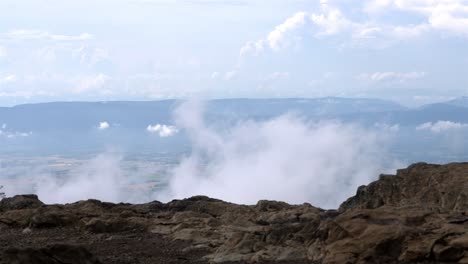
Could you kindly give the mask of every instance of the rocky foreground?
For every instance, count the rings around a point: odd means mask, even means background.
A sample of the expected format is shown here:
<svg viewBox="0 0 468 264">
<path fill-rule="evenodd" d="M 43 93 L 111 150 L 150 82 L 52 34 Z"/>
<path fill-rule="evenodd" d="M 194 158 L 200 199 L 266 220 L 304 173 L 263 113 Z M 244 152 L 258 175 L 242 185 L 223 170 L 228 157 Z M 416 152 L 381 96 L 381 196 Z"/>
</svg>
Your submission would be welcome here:
<svg viewBox="0 0 468 264">
<path fill-rule="evenodd" d="M 0 203 L 0 263 L 54 263 L 58 264 L 125 263 L 351 263 L 468 263 L 468 163 L 455 163 L 441 166 L 420 163 L 398 171 L 396 175 L 381 175 L 378 181 L 359 188 L 356 195 L 343 203 L 338 210 L 322 210 L 309 204 L 291 205 L 282 202 L 260 201 L 254 206 L 237 205 L 205 197 L 194 197 L 184 200 L 176 200 L 166 204 L 155 202 L 139 205 L 106 203 L 95 200 L 82 201 L 64 205 L 44 205 L 34 194 L 3 199 Z"/>
</svg>

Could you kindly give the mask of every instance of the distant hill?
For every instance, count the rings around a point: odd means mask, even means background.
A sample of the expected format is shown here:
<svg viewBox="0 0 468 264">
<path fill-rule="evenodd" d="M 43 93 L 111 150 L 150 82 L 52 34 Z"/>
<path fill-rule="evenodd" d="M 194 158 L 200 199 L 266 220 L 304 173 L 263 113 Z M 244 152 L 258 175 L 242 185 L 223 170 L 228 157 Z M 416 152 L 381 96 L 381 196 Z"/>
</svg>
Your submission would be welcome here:
<svg viewBox="0 0 468 264">
<path fill-rule="evenodd" d="M 98 152 L 109 147 L 121 147 L 133 153 L 152 152 L 164 153 L 185 152 L 191 145 L 183 130 L 174 136 L 162 138 L 157 134 L 146 131 L 148 125 L 162 124 L 174 125 L 173 112 L 183 101 L 177 100 L 164 100 L 140 102 L 123 101 L 101 102 L 60 102 L 22 105 L 0 108 L 0 142 L 2 149 L 1 154 L 30 152 L 36 154 L 41 153 Z M 294 113 L 312 121 L 328 119 L 357 123 L 370 127 L 393 127 L 399 130 L 394 152 L 401 157 L 415 161 L 422 157 L 430 161 L 453 159 L 448 153 L 447 148 L 454 149 L 456 157 L 465 157 L 464 146 L 468 146 L 468 141 L 459 135 L 456 142 L 440 138 L 443 134 L 429 134 L 422 130 L 415 135 L 417 126 L 427 122 L 448 121 L 468 124 L 468 110 L 467 97 L 446 102 L 426 105 L 418 108 L 408 108 L 393 102 L 377 99 L 356 99 L 329 97 L 312 99 L 297 98 L 283 99 L 224 99 L 207 101 L 205 107 L 205 114 L 209 123 L 222 128 L 235 124 L 241 119 L 264 120 L 288 113 Z M 99 130 L 100 122 L 106 122 L 110 129 Z M 430 153 L 425 150 L 429 143 L 434 150 Z"/>
<path fill-rule="evenodd" d="M 447 104 L 462 107 L 468 107 L 468 98 L 467 96 L 463 96 L 446 102 L 444 103 Z"/>
<path fill-rule="evenodd" d="M 61 102 L 34 104 L 29 104 L 0 108 L 0 125 L 5 124 L 11 129 L 21 131 L 34 131 L 38 132 L 45 131 L 88 131 L 96 127 L 99 123 L 104 121 L 128 129 L 145 129 L 149 124 L 160 123 L 172 123 L 172 111 L 182 102 L 175 100 L 164 100 L 162 101 L 136 102 L 115 101 L 111 102 Z M 245 118 L 269 118 L 289 112 L 299 113 L 306 116 L 337 116 L 350 114 L 379 113 L 393 111 L 402 111 L 407 109 L 398 104 L 388 101 L 376 99 L 357 99 L 335 98 L 307 99 L 225 99 L 208 101 L 206 109 L 207 115 L 213 118 L 230 118 L 234 119 Z"/>
</svg>

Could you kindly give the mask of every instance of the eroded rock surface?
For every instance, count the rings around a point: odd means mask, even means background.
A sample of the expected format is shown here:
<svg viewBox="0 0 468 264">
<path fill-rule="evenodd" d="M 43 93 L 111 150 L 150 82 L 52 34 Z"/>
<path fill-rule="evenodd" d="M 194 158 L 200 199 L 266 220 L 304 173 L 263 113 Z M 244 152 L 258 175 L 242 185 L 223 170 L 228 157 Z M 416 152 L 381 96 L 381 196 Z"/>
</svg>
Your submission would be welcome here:
<svg viewBox="0 0 468 264">
<path fill-rule="evenodd" d="M 296 263 L 468 263 L 468 205 L 467 200 L 468 164 L 460 163 L 440 166 L 420 163 L 399 171 L 395 176 L 385 175 L 367 186 L 360 187 L 356 195 L 342 204 L 338 210 L 323 210 L 309 204 L 295 205 L 272 201 L 260 201 L 253 206 L 231 204 L 223 201 L 201 196 L 166 203 L 154 202 L 139 205 L 106 203 L 95 200 L 82 201 L 65 205 L 44 205 L 34 196 L 18 196 L 0 201 L 0 247 L 3 251 L 0 263 L 56 263 L 50 262 L 35 262 L 30 259 L 49 257 L 57 258 L 51 250 L 58 245 L 70 249 L 69 253 L 84 262 L 63 261 L 58 263 Z"/>
<path fill-rule="evenodd" d="M 437 165 L 422 163 L 418 163 L 412 165 L 405 169 L 398 170 L 396 175 L 381 175 L 379 180 L 368 185 L 359 187 L 356 196 L 349 199 L 341 205 L 340 210 L 345 211 L 346 209 L 357 208 L 374 209 L 385 205 L 394 207 L 415 206 L 433 211 L 446 212 L 465 212 L 468 207 L 468 163 L 455 163 L 444 165 Z"/>
</svg>

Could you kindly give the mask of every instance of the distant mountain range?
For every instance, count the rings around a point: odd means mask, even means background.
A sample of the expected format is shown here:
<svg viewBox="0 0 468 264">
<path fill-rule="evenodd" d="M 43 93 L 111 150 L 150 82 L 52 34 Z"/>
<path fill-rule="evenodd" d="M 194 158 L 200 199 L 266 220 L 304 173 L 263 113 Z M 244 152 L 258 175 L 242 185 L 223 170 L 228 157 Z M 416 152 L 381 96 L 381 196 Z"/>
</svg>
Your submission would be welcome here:
<svg viewBox="0 0 468 264">
<path fill-rule="evenodd" d="M 421 123 L 442 120 L 447 120 L 455 122 L 468 122 L 468 96 L 443 103 L 431 104 L 416 108 L 408 108 L 393 102 L 379 99 L 356 99 L 328 97 L 329 98 L 305 99 L 224 99 L 207 101 L 206 114 L 208 118 L 221 119 L 262 119 L 269 118 L 290 112 L 299 114 L 312 119 L 335 118 L 344 120 L 359 121 L 366 123 L 394 123 L 402 125 L 416 125 Z M 105 122 L 127 129 L 145 129 L 148 125 L 157 123 L 168 124 L 173 123 L 172 112 L 182 102 L 177 100 L 161 100 L 163 101 L 134 102 L 128 101 L 94 102 L 61 102 L 19 105 L 12 107 L 0 107 L 0 126 L 4 125 L 12 131 L 32 132 L 89 131 L 96 128 L 100 122 Z"/>
<path fill-rule="evenodd" d="M 173 111 L 184 101 L 176 100 L 135 102 L 127 101 L 97 102 L 60 102 L 20 105 L 12 107 L 0 107 L 0 144 L 2 148 L 0 154 L 13 153 L 65 153 L 77 151 L 95 152 L 110 147 L 118 146 L 135 153 L 147 152 L 170 153 L 185 151 L 189 146 L 188 140 L 183 131 L 171 137 L 161 137 L 157 134 L 147 131 L 148 126 L 152 125 L 153 132 L 165 125 L 169 126 L 174 125 Z M 447 147 L 458 150 L 454 155 L 465 155 L 464 146 L 468 147 L 468 141 L 459 134 L 456 142 L 439 141 L 442 134 L 427 133 L 415 136 L 415 128 L 427 122 L 449 121 L 452 127 L 468 127 L 468 100 L 468 96 L 441 103 L 431 104 L 416 108 L 408 108 L 393 102 L 379 99 L 357 99 L 329 97 L 313 99 L 296 98 L 284 99 L 224 99 L 207 101 L 205 105 L 205 115 L 210 124 L 224 126 L 248 119 L 255 120 L 264 120 L 288 113 L 293 113 L 312 121 L 317 120 L 330 119 L 356 123 L 370 127 L 392 127 L 399 131 L 394 150 L 406 158 L 412 156 L 411 161 L 417 161 L 426 154 L 426 146 L 438 144 L 431 157 L 423 160 L 437 161 Z"/>
</svg>

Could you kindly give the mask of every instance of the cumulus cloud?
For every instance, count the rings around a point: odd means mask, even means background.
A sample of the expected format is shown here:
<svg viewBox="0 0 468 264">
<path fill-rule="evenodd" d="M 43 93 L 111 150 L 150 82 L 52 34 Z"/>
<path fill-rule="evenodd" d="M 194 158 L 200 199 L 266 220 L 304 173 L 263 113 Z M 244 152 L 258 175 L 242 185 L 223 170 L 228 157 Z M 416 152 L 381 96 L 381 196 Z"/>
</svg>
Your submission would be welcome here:
<svg viewBox="0 0 468 264">
<path fill-rule="evenodd" d="M 307 12 L 300 11 L 295 14 L 291 17 L 287 19 L 281 24 L 275 27 L 275 29 L 268 34 L 266 38 L 256 41 L 250 41 L 245 44 L 241 49 L 240 54 L 242 56 L 248 53 L 252 53 L 257 54 L 261 51 L 267 46 L 273 50 L 277 51 L 281 48 L 284 42 L 285 35 L 289 32 L 294 30 L 304 25 L 306 21 Z"/>
<path fill-rule="evenodd" d="M 464 0 L 446 0 L 442 1 L 424 0 L 414 1 L 392 0 L 374 0 L 368 2 L 364 10 L 370 13 L 375 13 L 390 12 L 394 9 L 411 13 L 416 13 L 425 17 L 425 21 L 415 27 L 420 27 L 422 26 L 431 29 L 445 31 L 458 34 L 468 35 L 468 2 Z"/>
<path fill-rule="evenodd" d="M 98 128 L 100 130 L 105 130 L 109 128 L 110 126 L 111 125 L 107 122 L 105 121 L 101 122 L 100 121 Z"/>
<path fill-rule="evenodd" d="M 333 122 L 310 123 L 296 116 L 288 115 L 264 121 L 248 121 L 242 122 L 223 132 L 217 130 L 206 123 L 203 114 L 203 104 L 198 102 L 188 102 L 180 107 L 176 112 L 177 125 L 188 133 L 193 148 L 191 155 L 183 159 L 171 173 L 167 192 L 157 193 L 156 198 L 164 200 L 188 197 L 194 195 L 206 195 L 233 202 L 252 204 L 261 199 L 271 199 L 297 203 L 310 202 L 319 206 L 331 208 L 354 193 L 357 186 L 368 182 L 383 171 L 385 156 L 378 134 L 364 129 L 358 126 Z"/>
<path fill-rule="evenodd" d="M 427 73 L 423 72 L 376 72 L 374 73 L 366 73 L 360 74 L 357 78 L 361 80 L 373 82 L 398 82 L 402 83 L 407 81 L 421 79 L 425 77 Z"/>
<path fill-rule="evenodd" d="M 438 121 L 434 123 L 430 122 L 424 123 L 416 127 L 417 130 L 426 130 L 430 131 L 434 133 L 439 133 L 447 131 L 457 130 L 461 129 L 468 128 L 468 124 L 456 122 L 448 121 Z"/>
<path fill-rule="evenodd" d="M 324 36 L 336 34 L 351 27 L 353 27 L 353 23 L 344 16 L 340 9 L 337 8 L 330 5 L 326 0 L 321 3 L 321 13 L 314 13 L 310 14 L 310 20 L 320 29 L 317 33 L 318 36 Z"/>
<path fill-rule="evenodd" d="M 148 125 L 147 129 L 146 130 L 151 133 L 155 133 L 157 134 L 161 137 L 169 137 L 175 135 L 177 132 L 178 134 L 178 129 L 174 126 L 167 125 L 161 124 L 158 124 L 154 125 Z"/>
<path fill-rule="evenodd" d="M 468 2 L 464 0 L 450 0 L 440 1 L 426 0 L 414 1 L 392 0 L 372 0 L 366 2 L 361 10 L 356 8 L 355 12 L 360 13 L 364 19 L 352 19 L 336 1 L 320 1 L 319 10 L 312 12 L 299 11 L 279 25 L 264 38 L 254 41 L 247 41 L 240 51 L 241 57 L 250 54 L 256 55 L 268 48 L 276 51 L 284 47 L 283 43 L 288 43 L 287 39 L 288 33 L 309 24 L 315 32 L 315 37 L 320 38 L 331 37 L 340 34 L 349 39 L 342 45 L 365 45 L 376 48 L 386 47 L 401 40 L 417 37 L 429 32 L 452 33 L 456 35 L 468 35 Z M 375 17 L 387 16 L 398 11 L 424 17 L 423 21 L 416 23 L 400 23 L 396 20 L 392 22 L 383 22 Z"/>
<path fill-rule="evenodd" d="M 276 27 L 273 31 L 269 33 L 266 40 L 271 49 L 275 50 L 279 50 L 282 40 L 283 42 L 284 35 L 288 32 L 297 28 L 303 25 L 304 25 L 306 18 L 306 13 L 304 12 L 298 12 L 289 18 L 281 24 L 277 26 Z"/>
</svg>

